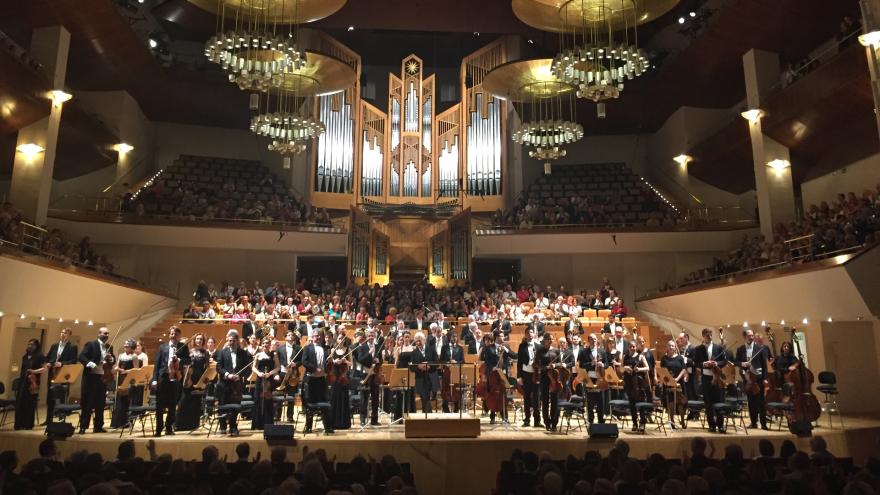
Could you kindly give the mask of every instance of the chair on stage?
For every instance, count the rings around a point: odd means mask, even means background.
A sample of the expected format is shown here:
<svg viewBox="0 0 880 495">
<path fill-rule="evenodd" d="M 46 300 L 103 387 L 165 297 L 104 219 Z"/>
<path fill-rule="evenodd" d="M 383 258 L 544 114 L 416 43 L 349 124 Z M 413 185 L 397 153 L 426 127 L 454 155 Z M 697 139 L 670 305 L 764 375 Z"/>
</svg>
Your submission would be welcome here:
<svg viewBox="0 0 880 495">
<path fill-rule="evenodd" d="M 150 394 L 147 404 L 143 405 L 131 406 L 128 409 L 127 418 L 125 426 L 120 429 L 120 438 L 127 429 L 131 436 L 134 432 L 136 422 L 140 422 L 142 436 L 146 437 L 146 424 L 148 419 L 151 427 L 151 433 L 155 433 L 155 426 L 154 419 L 156 412 L 156 395 Z"/>
<path fill-rule="evenodd" d="M 215 413 L 207 417 L 208 429 L 207 437 L 210 438 L 211 434 L 219 428 L 219 420 L 223 418 L 227 418 L 241 413 L 243 409 L 242 404 L 235 403 L 223 404 L 216 407 Z"/>
<path fill-rule="evenodd" d="M 15 399 L 0 399 L 0 428 L 4 427 L 7 420 L 8 416 L 10 412 L 14 412 L 15 408 Z M 5 385 L 0 381 L 0 394 L 5 393 Z"/>
<path fill-rule="evenodd" d="M 686 405 L 687 413 L 685 420 L 685 429 L 689 420 L 687 418 L 693 415 L 700 421 L 701 427 L 705 427 L 705 418 L 704 414 L 706 409 L 705 404 L 703 400 L 688 400 Z"/>
<path fill-rule="evenodd" d="M 588 422 L 586 416 L 586 402 L 583 397 L 576 395 L 572 395 L 568 401 L 559 401 L 558 405 L 563 419 L 565 421 L 566 425 L 565 433 L 567 434 L 571 427 L 571 420 L 574 419 L 577 421 L 577 426 L 578 430 L 582 430 L 586 427 Z"/>
<path fill-rule="evenodd" d="M 794 410 L 794 404 L 791 402 L 769 402 L 766 404 L 767 414 L 771 419 L 771 420 L 777 424 L 777 431 L 781 431 L 784 418 L 786 424 L 786 428 L 788 428 L 790 415 Z"/>
<path fill-rule="evenodd" d="M 825 396 L 822 406 L 822 410 L 825 411 L 829 419 L 829 428 L 833 428 L 833 424 L 832 413 L 836 413 L 840 420 L 841 428 L 844 428 L 843 417 L 836 398 L 839 394 L 835 372 L 825 370 L 818 373 L 818 383 L 817 390 L 823 393 Z"/>
<path fill-rule="evenodd" d="M 295 417 L 294 426 L 294 432 L 299 421 L 299 416 L 305 416 L 306 420 L 310 417 L 312 418 L 313 429 L 310 431 L 318 432 L 318 428 L 313 427 L 320 418 L 323 424 L 324 415 L 330 413 L 331 409 L 331 404 L 328 402 L 319 402 L 317 403 L 304 403 Z M 303 432 L 304 435 L 310 432 L 304 429 Z"/>
<path fill-rule="evenodd" d="M 664 408 L 661 402 L 656 401 L 637 402 L 635 405 L 637 414 L 641 417 L 643 416 L 655 424 L 655 427 L 659 432 L 661 429 L 665 436 L 669 436 L 666 429 L 666 421 L 663 420 Z"/>
</svg>

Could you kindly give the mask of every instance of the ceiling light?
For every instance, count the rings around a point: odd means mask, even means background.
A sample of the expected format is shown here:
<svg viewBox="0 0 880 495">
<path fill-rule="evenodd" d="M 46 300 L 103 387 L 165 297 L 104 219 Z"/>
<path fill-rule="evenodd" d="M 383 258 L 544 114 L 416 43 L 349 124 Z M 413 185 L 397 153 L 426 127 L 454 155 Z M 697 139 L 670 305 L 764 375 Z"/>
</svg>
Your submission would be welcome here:
<svg viewBox="0 0 880 495">
<path fill-rule="evenodd" d="M 63 318 L 59 318 L 58 321 L 59 323 L 63 323 Z"/>
<path fill-rule="evenodd" d="M 762 328 L 764 326 L 766 326 L 766 321 L 762 320 L 761 323 Z"/>
<path fill-rule="evenodd" d="M 691 18 L 695 18 L 696 16 L 696 12 L 692 11 L 688 13 Z"/>
<path fill-rule="evenodd" d="M 678 22 L 680 24 L 684 24 L 685 22 L 685 18 L 683 17 L 679 17 Z"/>
<path fill-rule="evenodd" d="M 74 324 L 79 324 L 79 320 L 77 318 L 74 322 Z"/>
<path fill-rule="evenodd" d="M 156 48 L 158 45 L 158 43 L 155 39 L 151 38 L 148 41 L 150 48 Z"/>
<path fill-rule="evenodd" d="M 40 319 L 40 321 L 44 321 L 46 320 L 45 316 L 41 316 Z"/>
<path fill-rule="evenodd" d="M 742 117 L 749 121 L 751 124 L 755 124 L 757 122 L 765 115 L 762 109 L 751 109 L 741 113 Z"/>
<path fill-rule="evenodd" d="M 809 323 L 808 320 L 808 318 L 804 317 L 802 321 L 802 324 L 806 324 L 805 325 Z"/>
<path fill-rule="evenodd" d="M 38 145 L 34 143 L 26 143 L 17 146 L 16 150 L 25 154 L 26 155 L 32 156 L 45 151 L 43 147 Z"/>
<path fill-rule="evenodd" d="M 685 154 L 681 154 L 679 155 L 674 157 L 673 160 L 683 167 L 687 165 L 687 163 L 693 161 L 693 157 L 689 155 Z"/>
<path fill-rule="evenodd" d="M 527 43 L 528 42 L 530 44 L 534 44 L 534 41 L 532 39 L 528 39 Z"/>
<path fill-rule="evenodd" d="M 3 317 L 4 314 L 1 310 L 0 313 L 0 317 Z"/>
<path fill-rule="evenodd" d="M 123 142 L 118 144 L 114 146 L 114 149 L 121 154 L 125 154 L 133 150 L 134 148 L 133 146 Z"/>
<path fill-rule="evenodd" d="M 20 314 L 20 319 L 25 319 L 26 315 L 25 317 L 25 314 Z"/>
<path fill-rule="evenodd" d="M 347 31 L 350 32 L 355 30 L 355 27 L 353 26 L 348 26 Z"/>
<path fill-rule="evenodd" d="M 53 101 L 54 105 L 57 107 L 73 98 L 71 94 L 64 91 L 56 89 L 49 92 L 49 96 Z"/>
<path fill-rule="evenodd" d="M 775 159 L 767 162 L 767 166 L 775 170 L 780 171 L 791 166 L 791 164 L 788 160 L 782 159 Z"/>
<path fill-rule="evenodd" d="M 93 326 L 93 321 L 91 320 L 89 320 L 87 324 L 89 326 Z"/>
<path fill-rule="evenodd" d="M 868 33 L 863 34 L 858 37 L 859 42 L 864 46 L 869 46 L 876 47 L 880 46 L 880 31 L 873 31 Z"/>
<path fill-rule="evenodd" d="M 780 324 L 783 325 L 785 325 L 785 320 L 781 320 Z"/>
<path fill-rule="evenodd" d="M 827 320 L 829 323 L 833 322 L 832 317 L 829 316 Z"/>
<path fill-rule="evenodd" d="M 744 321 L 742 326 L 745 328 L 748 328 L 749 326 L 748 322 L 746 321 Z"/>
<path fill-rule="evenodd" d="M 473 35 L 478 37 L 479 35 L 480 37 L 480 32 L 476 31 L 473 34 Z"/>
</svg>

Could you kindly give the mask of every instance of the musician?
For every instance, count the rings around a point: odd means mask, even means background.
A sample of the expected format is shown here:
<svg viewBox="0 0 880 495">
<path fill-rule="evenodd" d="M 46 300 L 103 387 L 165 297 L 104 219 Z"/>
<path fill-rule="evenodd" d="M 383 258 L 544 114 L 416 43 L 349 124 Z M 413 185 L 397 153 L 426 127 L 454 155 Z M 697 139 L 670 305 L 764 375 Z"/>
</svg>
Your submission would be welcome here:
<svg viewBox="0 0 880 495">
<path fill-rule="evenodd" d="M 619 366 L 622 362 L 623 358 L 628 352 L 630 341 L 624 338 L 624 329 L 622 325 L 618 325 L 613 329 L 614 337 L 612 343 L 612 352 L 614 353 L 613 360 Z"/>
<path fill-rule="evenodd" d="M 318 328 L 314 323 L 314 315 L 310 313 L 307 317 L 306 321 L 300 323 L 299 327 L 298 332 L 301 336 L 305 336 L 311 339 Z"/>
<path fill-rule="evenodd" d="M 608 355 L 605 351 L 599 344 L 598 338 L 595 333 L 591 333 L 588 337 L 589 347 L 580 352 L 578 358 L 579 366 L 586 371 L 591 381 L 595 383 L 597 379 L 602 378 L 606 367 L 610 365 L 610 360 Z M 605 392 L 593 387 L 586 387 L 587 408 L 588 422 L 592 425 L 595 417 L 599 423 L 605 423 Z"/>
<path fill-rule="evenodd" d="M 757 393 L 746 393 L 748 402 L 750 421 L 750 428 L 756 428 L 759 418 L 762 429 L 768 430 L 764 385 L 767 378 L 767 363 L 768 351 L 766 347 L 756 342 L 753 330 L 746 328 L 743 332 L 744 344 L 738 347 L 735 356 L 735 362 L 741 369 L 741 374 L 744 382 L 747 381 L 746 373 L 754 373 L 754 381 L 757 386 Z"/>
<path fill-rule="evenodd" d="M 258 330 L 258 326 L 256 322 L 256 313 L 251 311 L 247 318 L 244 322 L 242 326 L 242 336 L 247 342 L 250 338 L 250 337 L 256 334 Z"/>
<path fill-rule="evenodd" d="M 161 344 L 157 352 L 151 385 L 156 389 L 156 427 L 154 436 L 158 437 L 162 435 L 163 426 L 167 426 L 166 435 L 174 435 L 173 425 L 176 419 L 176 409 L 181 391 L 181 381 L 184 366 L 190 365 L 189 349 L 185 343 L 179 342 L 180 330 L 177 326 L 171 326 L 168 332 L 168 342 Z M 164 420 L 167 412 L 167 425 Z"/>
<path fill-rule="evenodd" d="M 215 362 L 217 361 L 219 350 L 216 345 L 216 340 L 213 336 L 207 338 L 205 349 L 208 355 L 210 361 Z"/>
<path fill-rule="evenodd" d="M 324 370 L 328 352 L 324 348 L 324 337 L 322 332 L 314 332 L 311 336 L 311 342 L 303 350 L 303 358 L 302 363 L 306 373 L 305 387 L 303 395 L 311 406 L 321 408 L 325 435 L 330 435 L 334 432 L 332 420 L 333 410 L 328 401 L 327 378 Z M 313 420 L 312 414 L 307 409 L 305 432 L 311 432 Z"/>
<path fill-rule="evenodd" d="M 204 334 L 198 332 L 188 341 L 190 364 L 185 368 L 182 383 L 182 396 L 179 402 L 174 428 L 179 431 L 196 430 L 199 426 L 203 411 L 203 399 L 207 391 L 207 387 L 199 389 L 195 388 L 208 368 L 210 363 L 209 353 L 205 345 L 206 340 Z"/>
<path fill-rule="evenodd" d="M 398 342 L 402 342 L 402 329 L 388 334 L 383 341 L 383 345 L 380 353 L 381 357 L 382 363 L 391 364 L 396 363 L 397 349 Z M 393 392 L 390 387 L 385 387 L 382 391 L 381 407 L 384 412 L 390 414 L 394 414 L 393 401 Z M 384 377 L 387 380 L 391 377 Z M 397 321 L 402 323 L 402 320 Z"/>
<path fill-rule="evenodd" d="M 52 344 L 46 357 L 48 367 L 46 405 L 46 423 L 51 422 L 53 417 L 54 407 L 57 401 L 62 404 L 66 399 L 67 395 L 67 385 L 53 385 L 52 383 L 61 367 L 64 365 L 76 364 L 77 360 L 77 346 L 70 341 L 70 337 L 72 332 L 70 328 L 63 328 L 60 333 L 59 341 Z"/>
<path fill-rule="evenodd" d="M 128 411 L 131 400 L 132 389 L 130 386 L 126 389 L 121 391 L 120 386 L 125 380 L 127 375 L 131 370 L 136 368 L 135 361 L 134 348 L 136 344 L 132 339 L 123 343 L 123 350 L 117 357 L 116 363 L 113 368 L 113 373 L 116 380 L 116 392 L 114 402 L 114 407 L 111 416 L 110 428 L 124 428 L 128 423 Z"/>
<path fill-rule="evenodd" d="M 581 322 L 578 318 L 579 314 L 574 311 L 570 313 L 569 318 L 564 327 L 565 334 L 575 335 L 573 334 L 582 335 L 584 332 Z"/>
<path fill-rule="evenodd" d="M 481 350 L 480 359 L 483 363 L 484 379 L 487 385 L 486 400 L 489 411 L 490 424 L 495 424 L 496 414 L 500 412 L 501 420 L 506 422 L 506 394 L 504 384 L 499 380 L 503 379 L 497 374 L 496 369 L 501 370 L 505 377 L 504 369 L 505 359 L 513 353 L 503 345 L 503 338 L 499 332 L 494 341 L 490 335 L 486 335 L 483 340 L 484 345 Z"/>
<path fill-rule="evenodd" d="M 435 323 L 439 326 L 441 330 L 451 330 L 450 322 L 445 319 L 445 314 L 441 311 L 435 311 L 434 314 L 435 319 L 434 323 Z"/>
<path fill-rule="evenodd" d="M 544 322 L 540 321 L 542 314 L 536 312 L 531 315 L 531 321 L 529 324 L 527 329 L 533 331 L 536 338 L 542 338 L 545 331 L 545 327 Z"/>
<path fill-rule="evenodd" d="M 523 397 L 524 419 L 523 427 L 528 427 L 533 410 L 534 412 L 534 427 L 541 427 L 540 414 L 538 381 L 535 373 L 537 351 L 539 346 L 533 340 L 536 335 L 535 330 L 530 327 L 525 329 L 524 337 L 519 346 L 517 354 L 517 382 L 523 389 Z"/>
<path fill-rule="evenodd" d="M 458 336 L 453 332 L 449 332 L 440 352 L 439 362 L 443 363 L 454 364 L 464 363 L 464 350 L 458 344 Z M 443 412 L 450 412 L 450 401 L 445 396 L 442 401 L 442 408 Z M 450 366 L 448 368 L 450 375 L 454 373 L 459 375 L 460 371 L 459 366 Z M 455 405 L 455 412 L 458 412 L 461 405 L 459 401 L 454 401 Z"/>
<path fill-rule="evenodd" d="M 561 368 L 565 367 L 562 361 L 562 351 L 558 348 L 553 346 L 552 334 L 545 333 L 542 338 L 542 343 L 538 350 L 536 361 L 540 363 L 541 372 L 540 381 L 540 393 L 542 413 L 545 429 L 548 431 L 555 432 L 557 427 L 559 412 L 558 407 L 559 395 L 559 391 L 551 391 L 551 382 L 555 379 L 550 375 L 553 370 L 558 372 Z"/>
<path fill-rule="evenodd" d="M 684 391 L 688 400 L 697 400 L 696 383 L 696 379 L 694 363 L 694 352 L 695 348 L 689 341 L 689 334 L 685 332 L 681 332 L 676 340 L 679 353 L 685 360 L 685 370 L 686 370 Z"/>
<path fill-rule="evenodd" d="M 705 327 L 702 331 L 702 344 L 694 349 L 694 359 L 695 367 L 701 371 L 701 389 L 706 410 L 705 411 L 710 433 L 721 432 L 724 424 L 722 416 L 713 410 L 714 404 L 721 402 L 723 390 L 713 384 L 714 374 L 713 370 L 724 367 L 727 363 L 726 351 L 723 345 L 712 343 L 713 331 Z"/>
<path fill-rule="evenodd" d="M 502 332 L 504 336 L 508 336 L 511 331 L 511 323 L 506 313 L 502 311 L 498 314 L 499 318 L 492 323 L 491 328 L 494 334 L 495 330 Z"/>
<path fill-rule="evenodd" d="M 14 430 L 28 430 L 33 429 L 38 399 L 41 375 L 46 372 L 46 359 L 40 350 L 41 345 L 38 339 L 29 339 L 21 361 L 18 385 L 16 392 L 15 418 L 14 425 Z"/>
<path fill-rule="evenodd" d="M 686 363 L 685 359 L 679 352 L 678 344 L 671 340 L 667 342 L 665 355 L 661 358 L 660 367 L 666 369 L 683 390 L 677 393 L 674 387 L 664 389 L 664 400 L 670 420 L 670 425 L 673 430 L 677 428 L 673 419 L 676 413 L 677 401 L 678 396 L 684 394 L 687 375 Z M 686 424 L 683 410 L 678 410 L 681 414 L 679 419 L 682 428 L 686 428 Z"/>
<path fill-rule="evenodd" d="M 240 346 L 239 333 L 232 328 L 227 334 L 227 344 L 219 353 L 217 361 L 217 371 L 220 379 L 216 388 L 220 405 L 231 404 L 240 404 L 244 386 L 243 381 L 247 377 L 242 377 L 242 373 L 250 368 L 252 361 L 251 355 Z M 219 420 L 219 429 L 221 436 L 226 434 L 228 424 L 230 436 L 238 436 L 238 412 L 227 415 L 222 415 Z"/>
<path fill-rule="evenodd" d="M 776 357 L 774 363 L 777 372 L 784 374 L 797 369 L 800 364 L 798 357 L 793 352 L 793 347 L 791 342 L 786 341 L 781 344 L 779 353 Z"/>
<path fill-rule="evenodd" d="M 423 331 L 428 329 L 428 323 L 425 319 L 423 310 L 420 309 L 416 311 L 416 319 L 409 324 L 409 329 L 417 331 Z"/>
<path fill-rule="evenodd" d="M 103 412 L 106 405 L 106 398 L 107 386 L 104 380 L 104 364 L 111 366 L 116 362 L 112 346 L 108 344 L 109 336 L 109 329 L 101 326 L 98 330 L 98 338 L 93 341 L 86 342 L 78 357 L 78 361 L 85 366 L 82 382 L 81 403 L 81 415 L 79 429 L 80 434 L 84 434 L 89 425 L 94 413 L 94 433 L 105 433 L 103 426 Z"/>
<path fill-rule="evenodd" d="M 411 368 L 415 373 L 415 392 L 420 395 L 423 413 L 432 413 L 432 408 L 430 394 L 432 387 L 431 377 L 436 377 L 436 373 L 426 364 L 430 362 L 429 355 L 429 351 L 425 346 L 425 337 L 423 333 L 417 332 L 415 336 L 415 346 L 410 356 L 410 361 Z"/>
<path fill-rule="evenodd" d="M 350 382 L 347 370 L 352 370 L 352 362 L 349 342 L 344 333 L 340 332 L 336 337 L 336 345 L 329 351 L 328 364 L 328 380 L 331 384 L 330 389 L 330 402 L 333 412 L 332 422 L 334 430 L 345 430 L 351 428 Z M 365 341 L 365 335 L 363 330 L 359 329 L 353 334 L 358 346 L 362 346 Z M 356 371 L 351 374 L 351 378 L 355 380 L 355 387 L 359 385 L 364 376 L 363 371 Z M 361 417 L 365 418 L 366 414 L 362 412 Z"/>
<path fill-rule="evenodd" d="M 635 341 L 637 351 L 644 356 L 649 367 L 648 376 L 650 383 L 651 389 L 654 390 L 656 386 L 656 381 L 655 366 L 656 362 L 652 350 L 646 348 L 646 343 L 644 337 L 638 334 Z"/>
<path fill-rule="evenodd" d="M 396 368 L 402 369 L 409 368 L 414 348 L 412 344 L 412 336 L 410 332 L 406 330 L 398 339 L 397 345 L 395 349 L 395 360 Z M 413 393 L 413 388 L 414 384 L 408 384 L 408 388 L 401 390 L 399 389 L 395 391 L 395 407 L 392 417 L 395 421 L 399 419 L 403 416 L 404 408 L 408 412 L 414 412 L 415 408 L 415 398 Z"/>
<path fill-rule="evenodd" d="M 469 337 L 464 339 L 468 346 L 468 354 L 475 355 L 479 355 L 483 346 L 482 337 L 483 339 L 482 331 L 477 323 L 473 322 L 468 325 L 468 332 L 466 335 Z"/>
<path fill-rule="evenodd" d="M 575 373 L 576 361 L 569 345 L 569 339 L 565 337 L 560 337 L 558 340 L 557 347 L 559 355 L 559 360 L 561 367 L 569 370 L 569 377 L 563 384 L 564 389 L 569 397 L 571 394 L 571 385 L 572 379 Z"/>
<path fill-rule="evenodd" d="M 273 338 L 266 336 L 262 340 L 260 349 L 254 357 L 252 365 L 252 373 L 255 377 L 255 405 L 252 415 L 252 430 L 262 430 L 265 424 L 274 424 L 274 404 L 272 393 L 275 387 L 275 377 L 280 370 L 281 366 L 276 353 L 272 349 Z"/>
<path fill-rule="evenodd" d="M 379 392 L 379 380 L 375 380 L 375 374 L 382 365 L 382 354 L 376 339 L 376 329 L 367 329 L 361 337 L 354 352 L 354 360 L 362 375 L 367 377 L 360 391 L 361 399 L 360 411 L 361 425 L 366 425 L 368 404 L 370 408 L 370 425 L 379 426 L 378 415 L 380 397 Z"/>
<path fill-rule="evenodd" d="M 629 342 L 628 350 L 622 361 L 624 376 L 624 387 L 627 392 L 630 408 L 633 432 L 644 432 L 647 419 L 647 412 L 638 412 L 637 403 L 653 401 L 650 389 L 650 382 L 646 376 L 650 369 L 644 355 L 638 351 L 635 342 Z"/>
<path fill-rule="evenodd" d="M 277 356 L 281 367 L 280 374 L 276 375 L 276 382 L 279 383 L 286 380 L 288 373 L 292 372 L 297 373 L 302 360 L 301 352 L 302 348 L 299 342 L 298 336 L 294 330 L 288 330 L 285 335 L 285 343 L 277 348 Z M 285 386 L 283 393 L 292 399 L 286 402 L 287 410 L 286 416 L 287 422 L 293 422 L 294 404 L 294 397 L 298 387 Z M 279 407 L 275 415 L 275 422 L 280 421 L 282 407 Z"/>
</svg>

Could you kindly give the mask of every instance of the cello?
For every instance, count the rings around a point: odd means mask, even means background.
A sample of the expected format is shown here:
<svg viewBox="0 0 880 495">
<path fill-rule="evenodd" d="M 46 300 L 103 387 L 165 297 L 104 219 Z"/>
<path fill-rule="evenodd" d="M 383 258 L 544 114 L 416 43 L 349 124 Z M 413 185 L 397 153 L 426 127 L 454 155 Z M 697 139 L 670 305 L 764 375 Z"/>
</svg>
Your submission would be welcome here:
<svg viewBox="0 0 880 495">
<path fill-rule="evenodd" d="M 772 356 L 768 357 L 767 383 L 765 387 L 765 398 L 766 402 L 782 402 L 783 396 L 781 382 L 782 372 L 775 367 L 775 357 L 777 354 L 775 339 L 770 328 L 767 326 L 766 331 L 767 337 L 770 343 L 770 347 Z"/>
</svg>

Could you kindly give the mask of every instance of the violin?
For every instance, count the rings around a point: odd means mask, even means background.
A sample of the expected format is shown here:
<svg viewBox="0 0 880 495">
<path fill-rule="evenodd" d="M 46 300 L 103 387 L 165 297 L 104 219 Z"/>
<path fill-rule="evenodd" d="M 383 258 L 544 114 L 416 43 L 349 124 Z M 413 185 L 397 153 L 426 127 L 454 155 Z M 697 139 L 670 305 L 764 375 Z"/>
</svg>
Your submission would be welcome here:
<svg viewBox="0 0 880 495">
<path fill-rule="evenodd" d="M 107 352 L 103 360 L 102 367 L 103 372 L 102 377 L 102 381 L 104 384 L 108 384 L 114 381 L 117 375 L 114 372 L 114 367 L 115 359 L 112 353 L 112 348 L 108 348 Z"/>
<path fill-rule="evenodd" d="M 31 395 L 39 395 L 39 383 L 38 378 L 36 373 L 27 373 L 28 390 Z"/>
</svg>

